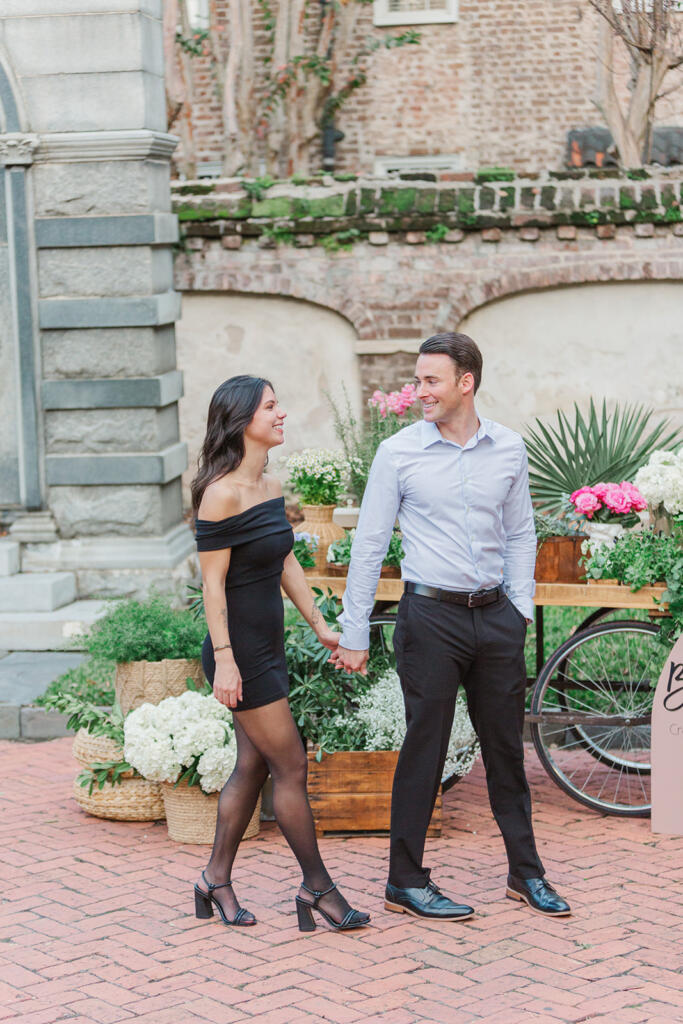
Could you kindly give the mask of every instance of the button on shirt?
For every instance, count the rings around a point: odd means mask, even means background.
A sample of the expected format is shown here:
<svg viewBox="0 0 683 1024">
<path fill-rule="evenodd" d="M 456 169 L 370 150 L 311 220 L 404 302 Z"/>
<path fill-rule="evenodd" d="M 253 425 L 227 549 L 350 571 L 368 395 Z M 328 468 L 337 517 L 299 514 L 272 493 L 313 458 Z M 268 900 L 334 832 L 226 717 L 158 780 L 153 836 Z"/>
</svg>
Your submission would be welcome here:
<svg viewBox="0 0 683 1024">
<path fill-rule="evenodd" d="M 480 425 L 475 435 L 463 446 L 444 438 L 435 423 L 423 421 L 410 425 L 380 444 L 373 462 L 361 508 L 343 602 L 341 646 L 354 650 L 367 650 L 369 639 L 368 620 L 373 607 L 378 579 L 397 516 L 403 539 L 402 579 L 449 590 L 470 591 L 485 589 L 504 583 L 507 594 L 525 617 L 532 618 L 536 540 L 528 479 L 528 460 L 522 436 L 495 422 L 479 417 Z"/>
</svg>

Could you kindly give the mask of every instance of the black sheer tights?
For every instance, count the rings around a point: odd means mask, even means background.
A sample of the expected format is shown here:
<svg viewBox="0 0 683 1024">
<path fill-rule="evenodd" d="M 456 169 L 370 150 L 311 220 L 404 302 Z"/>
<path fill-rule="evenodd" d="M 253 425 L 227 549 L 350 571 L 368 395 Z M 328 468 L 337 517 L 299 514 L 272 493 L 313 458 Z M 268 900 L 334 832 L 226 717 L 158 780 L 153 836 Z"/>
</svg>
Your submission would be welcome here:
<svg viewBox="0 0 683 1024">
<path fill-rule="evenodd" d="M 332 882 L 320 856 L 306 788 L 307 760 L 305 751 L 286 698 L 261 707 L 233 714 L 237 744 L 237 759 L 235 768 L 220 794 L 216 834 L 210 861 L 205 871 L 206 880 L 217 885 L 230 878 L 233 863 L 239 844 L 256 805 L 258 795 L 269 772 L 272 776 L 274 813 L 278 824 L 301 867 L 304 885 L 313 890 L 326 890 Z M 335 890 L 320 901 L 320 905 L 334 919 L 340 921 L 350 908 L 348 902 Z M 228 917 L 233 918 L 239 906 L 231 888 L 215 891 Z M 312 902 L 313 898 L 302 888 L 299 895 Z M 201 889 L 207 889 L 201 878 L 198 883 Z"/>
</svg>

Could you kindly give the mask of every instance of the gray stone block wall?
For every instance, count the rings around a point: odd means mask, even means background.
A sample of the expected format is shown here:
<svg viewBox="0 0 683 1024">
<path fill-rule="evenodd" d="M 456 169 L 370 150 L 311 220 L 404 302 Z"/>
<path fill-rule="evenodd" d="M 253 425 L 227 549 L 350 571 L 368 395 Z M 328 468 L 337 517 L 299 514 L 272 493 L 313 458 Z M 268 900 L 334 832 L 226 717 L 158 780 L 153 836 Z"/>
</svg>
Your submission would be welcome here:
<svg viewBox="0 0 683 1024">
<path fill-rule="evenodd" d="M 80 597 L 140 592 L 151 582 L 177 588 L 177 574 L 186 575 L 191 536 L 183 524 L 180 476 L 186 465 L 186 452 L 179 440 L 177 400 L 182 393 L 182 379 L 175 371 L 174 321 L 179 313 L 179 298 L 173 291 L 173 249 L 178 232 L 171 209 L 169 161 L 176 141 L 166 134 L 161 0 L 5 0 L 0 23 L 0 47 L 8 54 L 21 112 L 11 130 L 31 132 L 27 175 L 35 248 L 30 252 L 32 301 L 42 329 L 35 345 L 39 378 L 32 383 L 43 404 L 37 414 L 39 440 L 32 453 L 43 485 L 43 506 L 53 514 L 59 539 L 55 546 L 45 540 L 30 547 L 35 560 L 41 543 L 50 548 L 50 570 L 59 569 L 59 543 L 91 538 L 153 538 L 156 561 L 141 575 L 132 546 L 127 564 L 125 543 L 118 548 L 114 566 L 76 572 Z M 187 532 L 187 543 L 174 535 L 174 529 Z M 4 151 L 14 155 L 18 147 L 8 142 Z M 4 102 L 0 76 L 0 105 Z"/>
<path fill-rule="evenodd" d="M 175 333 L 172 325 L 158 328 L 133 328 L 58 330 L 42 331 L 43 376 L 49 379 L 79 379 L 153 375 L 171 371 L 176 365 Z"/>
</svg>

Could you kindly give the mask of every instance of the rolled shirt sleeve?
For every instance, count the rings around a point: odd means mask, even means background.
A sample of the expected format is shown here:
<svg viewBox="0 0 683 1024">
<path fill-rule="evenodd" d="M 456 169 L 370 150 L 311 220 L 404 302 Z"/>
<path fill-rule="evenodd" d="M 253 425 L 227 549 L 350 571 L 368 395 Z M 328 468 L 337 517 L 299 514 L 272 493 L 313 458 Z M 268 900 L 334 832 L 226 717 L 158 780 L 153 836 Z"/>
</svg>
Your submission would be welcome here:
<svg viewBox="0 0 683 1024">
<path fill-rule="evenodd" d="M 509 598 L 526 618 L 532 619 L 534 612 L 536 541 L 532 504 L 529 489 L 528 456 L 523 442 L 520 438 L 520 467 L 504 504 L 502 519 L 506 537 L 504 556 L 504 578 L 506 590 Z"/>
<path fill-rule="evenodd" d="M 345 592 L 342 599 L 343 611 L 338 619 L 343 631 L 339 644 L 349 650 L 366 650 L 369 645 L 369 620 L 375 600 L 375 595 L 383 561 L 389 545 L 400 502 L 400 490 L 398 472 L 390 452 L 384 443 L 379 446 L 373 461 L 361 506 L 358 524 L 352 547 L 350 563 Z"/>
</svg>

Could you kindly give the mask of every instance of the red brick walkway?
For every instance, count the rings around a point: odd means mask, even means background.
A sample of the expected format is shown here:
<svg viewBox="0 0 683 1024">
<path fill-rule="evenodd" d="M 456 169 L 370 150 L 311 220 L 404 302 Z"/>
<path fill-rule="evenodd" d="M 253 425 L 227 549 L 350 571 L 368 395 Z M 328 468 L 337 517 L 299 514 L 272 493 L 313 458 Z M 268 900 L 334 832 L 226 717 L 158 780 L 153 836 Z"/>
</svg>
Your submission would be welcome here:
<svg viewBox="0 0 683 1024">
<path fill-rule="evenodd" d="M 192 884 L 208 848 L 170 843 L 164 825 L 107 822 L 84 815 L 69 795 L 76 766 L 70 755 L 70 739 L 36 745 L 0 743 L 1 867 L 3 898 L 0 926 L 0 1020 L 34 1024 L 104 1024 L 132 1020 L 149 1024 L 224 1024 L 255 1020 L 262 1024 L 312 1024 L 317 1021 L 401 1024 L 519 1024 L 596 1021 L 612 1024 L 683 1021 L 683 839 L 651 835 L 648 821 L 601 817 L 572 802 L 548 781 L 531 750 L 527 753 L 540 849 L 549 876 L 575 905 L 570 920 L 546 920 L 503 898 L 504 850 L 488 810 L 481 767 L 447 794 L 444 836 L 430 842 L 428 861 L 443 889 L 476 906 L 478 913 L 469 923 L 432 925 L 383 911 L 382 895 L 388 848 L 383 838 L 325 839 L 322 848 L 332 873 L 350 897 L 373 914 L 372 929 L 340 935 L 325 929 L 299 936 L 292 904 L 298 877 L 293 859 L 274 825 L 265 825 L 259 838 L 246 842 L 234 874 L 241 900 L 258 914 L 259 924 L 247 932 L 193 919 Z"/>
</svg>

